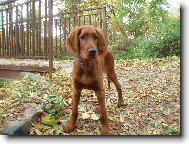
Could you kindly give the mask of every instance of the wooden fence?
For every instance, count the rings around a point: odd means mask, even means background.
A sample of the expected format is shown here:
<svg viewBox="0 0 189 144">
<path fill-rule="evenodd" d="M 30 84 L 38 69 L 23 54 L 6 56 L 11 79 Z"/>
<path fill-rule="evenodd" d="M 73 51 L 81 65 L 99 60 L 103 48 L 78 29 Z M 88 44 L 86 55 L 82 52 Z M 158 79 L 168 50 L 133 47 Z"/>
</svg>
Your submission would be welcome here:
<svg viewBox="0 0 189 144">
<path fill-rule="evenodd" d="M 29 0 L 23 3 L 17 3 L 17 0 L 11 0 L 0 3 L 0 58 L 10 58 L 43 59 L 49 59 L 49 66 L 52 70 L 53 66 L 53 58 L 55 55 L 59 56 L 68 54 L 65 45 L 66 38 L 72 29 L 77 25 L 89 24 L 103 28 L 105 35 L 107 34 L 106 10 L 106 6 L 101 6 L 93 8 L 90 8 L 57 14 L 53 16 L 53 0 Z"/>
</svg>

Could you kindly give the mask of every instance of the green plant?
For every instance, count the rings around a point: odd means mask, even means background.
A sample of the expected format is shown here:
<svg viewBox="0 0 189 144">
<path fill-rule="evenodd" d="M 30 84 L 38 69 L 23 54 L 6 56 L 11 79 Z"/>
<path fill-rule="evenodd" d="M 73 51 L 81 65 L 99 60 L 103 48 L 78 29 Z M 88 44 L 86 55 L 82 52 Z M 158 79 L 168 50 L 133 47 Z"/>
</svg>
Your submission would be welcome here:
<svg viewBox="0 0 189 144">
<path fill-rule="evenodd" d="M 180 54 L 180 20 L 171 18 L 172 19 L 167 19 L 164 24 L 158 26 L 157 30 L 149 37 L 143 40 L 138 44 L 138 48 L 144 50 L 147 56 L 157 58 L 155 57 L 160 57 L 175 56 L 173 55 L 179 56 Z"/>
<path fill-rule="evenodd" d="M 55 114 L 56 113 L 61 109 L 63 104 L 63 100 L 61 96 L 58 94 L 54 94 L 56 93 L 52 94 L 49 94 L 47 97 L 47 99 L 44 105 L 44 107 L 45 111 L 46 111 L 51 114 Z"/>
<path fill-rule="evenodd" d="M 0 80 L 0 89 L 2 87 L 6 87 L 10 82 L 11 81 L 4 80 Z"/>
<path fill-rule="evenodd" d="M 115 51 L 113 52 L 114 58 L 119 60 L 120 59 L 144 59 L 148 57 L 144 54 L 144 50 L 139 48 L 135 45 L 127 46 L 126 43 L 124 47 L 123 45 L 123 50 L 119 51 Z"/>
</svg>

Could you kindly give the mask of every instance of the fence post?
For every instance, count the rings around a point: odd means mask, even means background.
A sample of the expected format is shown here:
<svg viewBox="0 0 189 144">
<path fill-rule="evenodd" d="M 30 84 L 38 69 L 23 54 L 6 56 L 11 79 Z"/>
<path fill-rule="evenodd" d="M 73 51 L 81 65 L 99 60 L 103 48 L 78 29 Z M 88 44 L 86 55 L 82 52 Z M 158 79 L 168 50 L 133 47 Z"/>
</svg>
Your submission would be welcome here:
<svg viewBox="0 0 189 144">
<path fill-rule="evenodd" d="M 53 0 L 48 0 L 48 6 L 49 10 L 48 14 L 49 12 L 48 16 L 49 14 L 48 27 L 48 47 L 49 61 L 49 72 L 52 72 L 53 70 Z"/>
<path fill-rule="evenodd" d="M 106 12 L 106 6 L 103 6 L 103 30 L 105 38 L 107 39 L 107 25 Z"/>
</svg>

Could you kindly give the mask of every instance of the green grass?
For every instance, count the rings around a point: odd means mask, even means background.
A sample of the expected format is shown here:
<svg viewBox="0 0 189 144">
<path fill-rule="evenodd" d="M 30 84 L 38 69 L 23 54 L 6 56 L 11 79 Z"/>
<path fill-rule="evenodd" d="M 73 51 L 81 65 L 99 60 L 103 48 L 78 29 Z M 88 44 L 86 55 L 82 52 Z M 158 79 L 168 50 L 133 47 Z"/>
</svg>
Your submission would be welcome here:
<svg viewBox="0 0 189 144">
<path fill-rule="evenodd" d="M 7 86 L 10 82 L 11 81 L 5 80 L 0 80 L 0 88 L 2 88 L 3 86 L 3 88 Z"/>
</svg>

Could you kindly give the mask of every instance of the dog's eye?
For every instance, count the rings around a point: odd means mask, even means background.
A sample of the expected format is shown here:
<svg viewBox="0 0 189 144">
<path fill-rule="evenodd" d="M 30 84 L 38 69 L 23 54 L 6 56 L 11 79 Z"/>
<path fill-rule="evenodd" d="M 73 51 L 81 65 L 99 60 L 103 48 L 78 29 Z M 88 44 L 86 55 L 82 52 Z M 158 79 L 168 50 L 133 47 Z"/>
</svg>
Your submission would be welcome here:
<svg viewBox="0 0 189 144">
<path fill-rule="evenodd" d="M 80 36 L 81 39 L 85 39 L 87 37 L 83 35 Z"/>
</svg>

